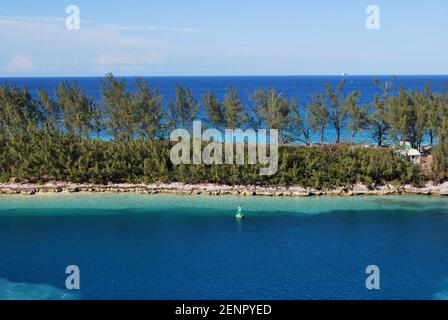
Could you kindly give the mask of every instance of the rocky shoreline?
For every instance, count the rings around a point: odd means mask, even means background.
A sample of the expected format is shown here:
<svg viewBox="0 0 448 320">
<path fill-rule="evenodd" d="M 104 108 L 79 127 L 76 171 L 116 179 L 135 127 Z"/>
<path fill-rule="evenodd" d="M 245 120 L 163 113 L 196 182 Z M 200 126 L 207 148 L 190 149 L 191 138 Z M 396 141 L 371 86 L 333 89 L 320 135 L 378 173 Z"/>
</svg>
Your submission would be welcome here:
<svg viewBox="0 0 448 320">
<path fill-rule="evenodd" d="M 195 195 L 223 195 L 246 196 L 266 196 L 289 197 L 322 196 L 345 196 L 368 195 L 418 194 L 425 195 L 448 196 L 448 182 L 437 185 L 429 182 L 424 187 L 420 188 L 409 185 L 399 186 L 387 185 L 370 187 L 360 184 L 344 187 L 326 190 L 318 190 L 310 188 L 305 188 L 297 186 L 291 187 L 273 187 L 245 185 L 236 185 L 232 186 L 213 184 L 192 184 L 174 183 L 166 184 L 162 183 L 154 184 L 109 184 L 105 185 L 62 182 L 51 182 L 43 184 L 21 183 L 6 183 L 0 184 L 0 194 L 15 194 L 32 195 L 40 193 L 65 193 L 88 192 L 96 193 L 109 192 L 132 192 L 144 194 L 160 194 Z"/>
</svg>

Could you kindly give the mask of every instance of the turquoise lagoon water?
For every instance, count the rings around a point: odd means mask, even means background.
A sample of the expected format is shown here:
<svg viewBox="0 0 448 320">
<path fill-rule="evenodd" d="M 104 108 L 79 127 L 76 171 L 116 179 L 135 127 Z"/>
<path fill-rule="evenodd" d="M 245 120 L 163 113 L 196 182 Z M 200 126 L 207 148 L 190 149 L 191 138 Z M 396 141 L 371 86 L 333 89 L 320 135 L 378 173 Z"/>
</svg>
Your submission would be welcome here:
<svg viewBox="0 0 448 320">
<path fill-rule="evenodd" d="M 375 197 L 330 197 L 284 198 L 188 196 L 123 194 L 59 194 L 55 195 L 17 196 L 0 196 L 0 299 L 443 299 L 448 298 L 448 198 L 399 196 Z M 81 270 L 81 290 L 74 292 L 65 289 L 65 267 L 76 264 Z M 378 265 L 381 271 L 381 290 L 369 291 L 365 287 L 367 265 Z M 239 205 L 247 215 L 243 221 L 237 221 L 233 215 Z"/>
</svg>

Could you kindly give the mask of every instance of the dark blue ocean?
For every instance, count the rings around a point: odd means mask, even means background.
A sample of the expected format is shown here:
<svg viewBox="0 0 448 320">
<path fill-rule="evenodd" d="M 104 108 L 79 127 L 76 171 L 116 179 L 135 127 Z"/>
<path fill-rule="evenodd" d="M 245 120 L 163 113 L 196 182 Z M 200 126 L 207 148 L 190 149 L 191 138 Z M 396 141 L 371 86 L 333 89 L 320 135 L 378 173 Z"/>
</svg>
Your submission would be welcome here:
<svg viewBox="0 0 448 320">
<path fill-rule="evenodd" d="M 213 91 L 219 99 L 223 97 L 229 84 L 238 89 L 241 99 L 250 113 L 253 102 L 249 96 L 258 89 L 271 87 L 291 98 L 296 98 L 302 104 L 308 103 L 313 93 L 325 92 L 325 83 L 330 83 L 334 89 L 341 79 L 346 79 L 345 93 L 357 90 L 361 93 L 360 103 L 367 104 L 371 102 L 374 95 L 382 93 L 372 80 L 379 79 L 385 81 L 393 81 L 393 90 L 397 90 L 401 84 L 407 89 L 424 90 L 425 84 L 430 83 L 435 91 L 439 92 L 445 88 L 448 83 L 448 75 L 438 76 L 318 76 L 246 76 L 198 77 L 142 77 L 153 87 L 158 88 L 164 99 L 164 105 L 167 106 L 169 102 L 174 99 L 175 85 L 177 83 L 189 88 L 198 100 L 201 101 L 201 96 L 209 91 Z M 74 78 L 0 78 L 0 83 L 8 83 L 28 87 L 35 97 L 39 89 L 44 89 L 53 95 L 57 85 L 64 81 L 75 82 L 96 100 L 100 102 L 101 96 L 99 78 L 90 77 Z M 372 142 L 368 132 L 361 132 L 358 138 L 358 142 Z M 326 137 L 329 142 L 334 140 L 334 131 L 330 126 L 326 131 Z M 133 78 L 125 78 L 131 89 Z M 347 139 L 350 132 L 344 131 L 342 135 Z M 316 134 L 315 139 L 319 140 Z"/>
<path fill-rule="evenodd" d="M 165 98 L 165 103 L 174 97 L 175 84 L 178 83 L 191 89 L 193 93 L 198 99 L 208 91 L 212 91 L 219 97 L 223 97 L 229 84 L 238 89 L 242 99 L 247 105 L 251 105 L 249 95 L 259 88 L 274 88 L 278 91 L 282 92 L 289 97 L 297 97 L 301 101 L 309 101 L 310 96 L 315 92 L 324 92 L 325 83 L 330 83 L 334 88 L 342 79 L 346 79 L 346 93 L 358 89 L 361 93 L 361 102 L 365 103 L 371 101 L 372 96 L 377 93 L 381 93 L 380 89 L 374 84 L 373 79 L 379 79 L 385 81 L 392 81 L 396 90 L 402 84 L 406 89 L 423 90 L 426 83 L 430 83 L 435 91 L 441 91 L 444 84 L 448 86 L 448 75 L 437 75 L 427 76 L 423 75 L 413 76 L 368 76 L 226 76 L 164 77 L 141 77 L 153 87 L 159 88 L 160 92 Z M 39 89 L 45 89 L 52 94 L 57 85 L 64 81 L 75 82 L 91 96 L 97 99 L 101 98 L 99 79 L 94 77 L 63 77 L 37 78 L 0 78 L 0 83 L 8 83 L 28 87 L 34 96 Z M 125 77 L 131 87 L 133 78 Z"/>
<path fill-rule="evenodd" d="M 0 196 L 0 299 L 448 299 L 448 198 L 417 196 L 281 198 L 147 195 L 107 194 L 69 194 L 25 196 Z M 70 264 L 80 268 L 80 291 L 68 291 L 65 286 L 66 277 L 65 270 Z M 378 266 L 380 290 L 366 289 L 366 268 L 371 265 Z M 235 219 L 234 214 L 239 205 L 247 217 L 241 221 Z"/>
</svg>

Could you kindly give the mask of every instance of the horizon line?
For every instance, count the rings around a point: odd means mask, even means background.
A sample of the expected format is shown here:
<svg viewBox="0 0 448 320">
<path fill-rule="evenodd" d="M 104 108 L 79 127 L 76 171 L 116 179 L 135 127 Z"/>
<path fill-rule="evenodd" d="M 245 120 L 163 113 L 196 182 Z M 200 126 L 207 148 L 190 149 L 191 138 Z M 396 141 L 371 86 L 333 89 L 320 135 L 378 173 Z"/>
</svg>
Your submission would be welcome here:
<svg viewBox="0 0 448 320">
<path fill-rule="evenodd" d="M 181 77 L 190 78 L 203 78 L 210 77 L 208 78 L 243 77 L 338 77 L 342 78 L 349 77 L 393 77 L 414 76 L 423 77 L 427 76 L 438 77 L 448 76 L 448 73 L 432 74 L 434 73 L 422 74 L 345 74 L 347 75 L 339 74 L 269 74 L 262 74 L 258 75 L 254 74 L 239 74 L 217 75 L 146 75 L 118 75 L 112 73 L 115 77 L 122 78 L 183 78 Z M 23 78 L 104 78 L 108 73 L 101 75 L 45 75 L 41 76 L 35 75 L 22 75 L 0 76 L 0 79 Z"/>
</svg>

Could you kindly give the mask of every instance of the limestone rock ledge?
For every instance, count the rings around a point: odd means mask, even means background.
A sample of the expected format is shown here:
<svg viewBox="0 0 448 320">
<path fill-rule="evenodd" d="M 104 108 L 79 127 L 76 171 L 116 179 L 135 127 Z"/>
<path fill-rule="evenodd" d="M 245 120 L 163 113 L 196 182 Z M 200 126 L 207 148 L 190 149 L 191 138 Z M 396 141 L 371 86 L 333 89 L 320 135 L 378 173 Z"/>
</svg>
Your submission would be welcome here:
<svg viewBox="0 0 448 320">
<path fill-rule="evenodd" d="M 442 184 L 436 185 L 431 182 L 420 188 L 411 185 L 397 186 L 390 185 L 370 186 L 359 184 L 331 189 L 325 190 L 319 190 L 297 186 L 283 187 L 260 186 L 250 185 L 236 185 L 232 186 L 213 184 L 158 183 L 150 184 L 118 184 L 110 183 L 106 185 L 63 182 L 50 182 L 43 184 L 19 183 L 10 183 L 0 184 L 0 194 L 14 194 L 33 195 L 37 193 L 64 193 L 93 192 L 97 193 L 104 192 L 113 192 L 117 193 L 126 192 L 134 192 L 144 194 L 155 194 L 159 193 L 185 195 L 213 195 L 254 196 L 291 197 L 320 196 L 326 195 L 335 196 L 381 195 L 400 194 L 408 194 L 431 195 L 448 196 L 448 182 Z"/>
</svg>

